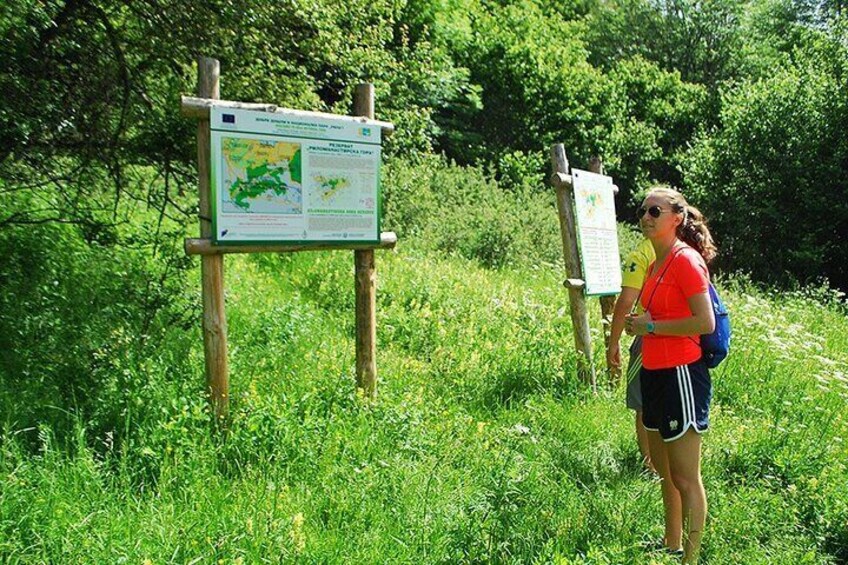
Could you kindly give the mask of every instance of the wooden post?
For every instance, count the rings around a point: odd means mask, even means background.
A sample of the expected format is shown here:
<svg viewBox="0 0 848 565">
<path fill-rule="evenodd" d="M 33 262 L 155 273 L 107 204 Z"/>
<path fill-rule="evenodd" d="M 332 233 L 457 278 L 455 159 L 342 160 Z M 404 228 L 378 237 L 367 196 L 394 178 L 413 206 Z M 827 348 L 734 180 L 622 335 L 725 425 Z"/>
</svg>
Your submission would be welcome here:
<svg viewBox="0 0 848 565">
<path fill-rule="evenodd" d="M 355 271 L 356 346 L 356 387 L 362 389 L 366 397 L 373 398 L 376 394 L 376 280 L 375 253 L 373 249 L 354 251 Z M 374 119 L 374 85 L 365 83 L 355 87 L 353 115 Z"/>
<path fill-rule="evenodd" d="M 615 295 L 599 296 L 602 320 L 602 328 L 605 350 L 609 347 L 610 334 L 616 296 Z M 589 171 L 598 174 L 603 174 L 603 165 L 601 159 L 594 155 L 590 160 L 589 165 Z M 611 367 L 607 363 L 606 367 L 608 373 L 610 384 L 615 384 L 621 376 L 621 370 Z"/>
<path fill-rule="evenodd" d="M 226 316 L 224 298 L 223 255 L 202 255 L 201 262 L 203 317 L 202 327 L 203 331 L 207 388 L 215 419 L 217 425 L 225 425 L 228 414 L 229 388 Z M 212 237 L 210 180 L 211 170 L 211 138 L 210 123 L 208 118 L 198 120 L 197 139 L 200 234 L 203 239 Z M 218 60 L 199 56 L 198 63 L 198 97 L 216 99 L 220 97 L 219 89 L 220 67 Z"/>
<path fill-rule="evenodd" d="M 568 279 L 565 284 L 568 289 L 570 310 L 574 331 L 575 343 L 578 353 L 578 374 L 584 382 L 591 385 L 593 392 L 597 389 L 592 358 L 592 352 L 587 305 L 583 293 L 584 282 L 579 252 L 577 244 L 575 214 L 573 206 L 573 187 L 569 176 L 569 165 L 563 144 L 556 144 L 551 149 L 551 159 L 553 170 L 552 182 L 555 186 L 565 261 Z"/>
</svg>

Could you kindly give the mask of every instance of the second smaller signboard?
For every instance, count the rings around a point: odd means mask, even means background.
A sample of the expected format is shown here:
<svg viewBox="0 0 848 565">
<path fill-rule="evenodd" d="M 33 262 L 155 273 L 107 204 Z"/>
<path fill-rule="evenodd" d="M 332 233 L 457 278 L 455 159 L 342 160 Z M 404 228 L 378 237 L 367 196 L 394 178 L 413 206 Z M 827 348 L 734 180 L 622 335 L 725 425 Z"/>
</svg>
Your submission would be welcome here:
<svg viewBox="0 0 848 565">
<path fill-rule="evenodd" d="M 586 295 L 593 296 L 617 294 L 621 291 L 621 269 L 617 233 L 613 183 L 611 177 L 577 169 L 572 169 L 578 242 L 582 261 Z"/>
</svg>

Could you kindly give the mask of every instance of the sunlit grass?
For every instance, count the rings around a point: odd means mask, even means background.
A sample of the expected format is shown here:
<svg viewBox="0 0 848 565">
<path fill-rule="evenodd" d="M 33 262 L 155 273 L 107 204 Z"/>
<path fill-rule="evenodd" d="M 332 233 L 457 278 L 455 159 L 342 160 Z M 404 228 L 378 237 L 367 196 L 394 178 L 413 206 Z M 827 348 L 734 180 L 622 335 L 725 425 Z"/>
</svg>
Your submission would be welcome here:
<svg viewBox="0 0 848 565">
<path fill-rule="evenodd" d="M 194 343 L 176 372 L 168 354 L 119 367 L 140 378 L 162 375 L 182 383 L 177 396 L 160 383 L 160 404 L 134 417 L 123 443 L 110 445 L 109 435 L 94 435 L 81 420 L 73 445 L 58 445 L 45 425 L 33 451 L 16 439 L 25 432 L 6 428 L 0 450 L 0 557 L 7 562 L 167 563 L 358 562 L 671 563 L 671 559 L 645 549 L 662 535 L 659 485 L 641 469 L 622 389 L 591 395 L 577 382 L 570 321 L 561 273 L 551 268 L 487 270 L 470 261 L 401 248 L 398 253 L 378 253 L 378 399 L 370 404 L 354 391 L 353 256 L 342 252 L 226 260 L 232 397 L 230 430 L 225 437 L 211 435 L 202 388 L 202 343 Z M 735 334 L 731 357 L 713 374 L 716 393 L 711 432 L 705 436 L 704 474 L 711 507 L 703 557 L 707 563 L 841 563 L 848 559 L 848 482 L 845 409 L 848 396 L 848 322 L 841 311 L 800 296 L 773 296 L 752 290 L 743 282 L 727 283 L 724 294 L 731 308 Z M 603 359 L 596 339 L 596 362 Z"/>
</svg>

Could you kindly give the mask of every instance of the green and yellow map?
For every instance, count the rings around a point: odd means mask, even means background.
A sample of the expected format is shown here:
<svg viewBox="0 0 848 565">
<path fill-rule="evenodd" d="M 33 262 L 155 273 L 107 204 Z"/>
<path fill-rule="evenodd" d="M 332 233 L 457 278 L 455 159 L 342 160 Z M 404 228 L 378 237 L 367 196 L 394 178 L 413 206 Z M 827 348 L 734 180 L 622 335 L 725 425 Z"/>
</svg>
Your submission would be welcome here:
<svg viewBox="0 0 848 565">
<path fill-rule="evenodd" d="M 302 213 L 302 174 L 301 147 L 299 143 L 268 141 L 257 139 L 223 137 L 221 141 L 223 168 L 222 212 L 229 213 L 297 214 Z"/>
<path fill-rule="evenodd" d="M 312 193 L 319 198 L 321 202 L 326 203 L 335 201 L 342 195 L 340 194 L 351 186 L 351 182 L 346 176 L 334 176 L 316 175 L 313 177 L 314 183 L 312 189 Z"/>
</svg>

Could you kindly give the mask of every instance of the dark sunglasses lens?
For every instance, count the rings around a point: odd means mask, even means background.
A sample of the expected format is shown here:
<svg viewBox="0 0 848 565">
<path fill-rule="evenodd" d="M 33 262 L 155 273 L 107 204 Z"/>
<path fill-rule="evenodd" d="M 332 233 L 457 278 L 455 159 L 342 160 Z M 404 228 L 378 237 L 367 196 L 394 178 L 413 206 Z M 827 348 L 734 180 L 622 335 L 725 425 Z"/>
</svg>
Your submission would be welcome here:
<svg viewBox="0 0 848 565">
<path fill-rule="evenodd" d="M 659 218 L 662 213 L 662 209 L 658 206 L 652 206 L 649 208 L 641 207 L 637 209 L 638 218 L 640 219 L 644 216 L 646 212 L 653 218 Z"/>
</svg>

